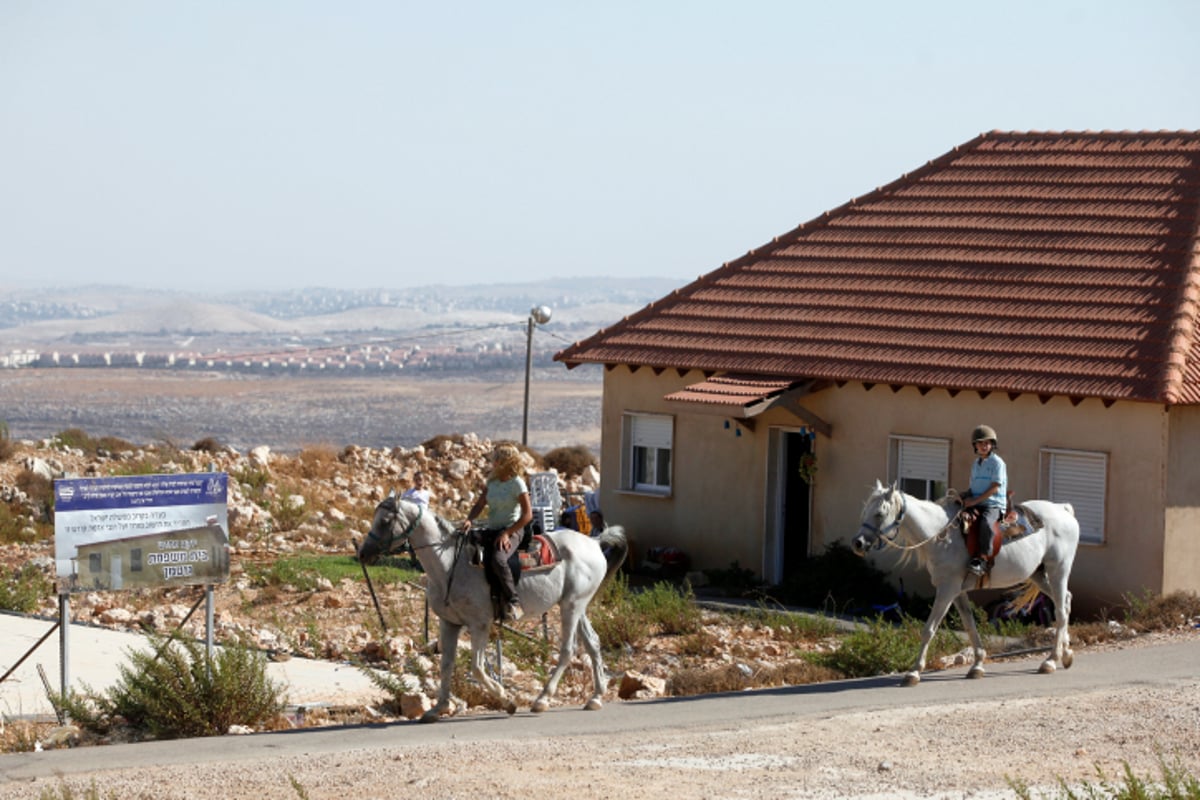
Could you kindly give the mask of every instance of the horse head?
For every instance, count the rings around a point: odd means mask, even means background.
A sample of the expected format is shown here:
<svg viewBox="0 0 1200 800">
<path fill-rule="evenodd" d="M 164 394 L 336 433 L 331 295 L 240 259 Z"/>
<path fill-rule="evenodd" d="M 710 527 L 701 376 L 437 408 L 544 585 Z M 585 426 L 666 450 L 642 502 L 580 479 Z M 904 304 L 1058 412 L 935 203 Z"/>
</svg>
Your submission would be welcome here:
<svg viewBox="0 0 1200 800">
<path fill-rule="evenodd" d="M 402 548 L 407 542 L 423 514 L 424 508 L 419 505 L 398 500 L 394 491 L 376 506 L 371 529 L 358 549 L 358 557 L 364 564 L 371 564 L 381 556 Z M 397 536 L 397 527 L 403 530 Z"/>
<path fill-rule="evenodd" d="M 860 520 L 860 530 L 852 541 L 852 548 L 857 555 L 864 556 L 869 551 L 883 546 L 884 542 L 893 540 L 905 518 L 907 508 L 903 493 L 899 491 L 895 482 L 887 487 L 877 480 L 875 487 L 865 504 Z"/>
</svg>

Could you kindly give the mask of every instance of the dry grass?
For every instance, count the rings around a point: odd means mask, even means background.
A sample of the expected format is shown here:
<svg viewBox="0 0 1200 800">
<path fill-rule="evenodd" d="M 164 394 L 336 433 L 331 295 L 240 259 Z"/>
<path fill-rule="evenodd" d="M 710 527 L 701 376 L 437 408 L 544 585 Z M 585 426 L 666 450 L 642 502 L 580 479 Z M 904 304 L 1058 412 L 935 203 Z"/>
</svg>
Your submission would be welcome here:
<svg viewBox="0 0 1200 800">
<path fill-rule="evenodd" d="M 796 660 L 782 665 L 751 665 L 743 663 L 729 664 L 713 669 L 695 668 L 679 670 L 668 680 L 666 690 L 668 695 L 678 697 L 741 691 L 748 689 L 790 685 L 801 685 L 831 681 L 845 677 L 836 671 L 801 660 Z"/>
</svg>

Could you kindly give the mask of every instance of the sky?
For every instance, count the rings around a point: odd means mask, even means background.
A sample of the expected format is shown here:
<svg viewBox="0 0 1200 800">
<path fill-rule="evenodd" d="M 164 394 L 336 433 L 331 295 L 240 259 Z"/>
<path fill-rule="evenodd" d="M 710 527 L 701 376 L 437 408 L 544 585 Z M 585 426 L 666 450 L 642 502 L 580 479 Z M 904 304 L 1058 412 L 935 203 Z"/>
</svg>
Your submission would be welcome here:
<svg viewBox="0 0 1200 800">
<path fill-rule="evenodd" d="M 681 285 L 989 130 L 1200 130 L 1200 4 L 1191 0 L 1013 0 L 1001 3 L 651 0 L 456 2 L 370 0 L 0 0 L 0 289 L 101 284 L 196 291 L 317 287 L 366 288 L 520 282 L 588 276 L 671 278 Z"/>
</svg>

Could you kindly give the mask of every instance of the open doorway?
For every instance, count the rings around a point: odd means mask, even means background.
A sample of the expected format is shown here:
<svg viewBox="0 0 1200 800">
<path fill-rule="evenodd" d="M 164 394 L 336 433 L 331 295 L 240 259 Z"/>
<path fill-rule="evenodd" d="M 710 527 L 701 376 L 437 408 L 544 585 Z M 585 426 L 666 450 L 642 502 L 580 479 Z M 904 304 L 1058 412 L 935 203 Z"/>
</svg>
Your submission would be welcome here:
<svg viewBox="0 0 1200 800">
<path fill-rule="evenodd" d="M 764 580 L 774 584 L 780 583 L 810 555 L 811 487 L 802 466 L 813 452 L 814 439 L 807 430 L 799 429 L 773 428 L 770 432 L 768 451 L 768 474 L 766 508 L 767 529 L 766 533 L 763 572 Z"/>
</svg>

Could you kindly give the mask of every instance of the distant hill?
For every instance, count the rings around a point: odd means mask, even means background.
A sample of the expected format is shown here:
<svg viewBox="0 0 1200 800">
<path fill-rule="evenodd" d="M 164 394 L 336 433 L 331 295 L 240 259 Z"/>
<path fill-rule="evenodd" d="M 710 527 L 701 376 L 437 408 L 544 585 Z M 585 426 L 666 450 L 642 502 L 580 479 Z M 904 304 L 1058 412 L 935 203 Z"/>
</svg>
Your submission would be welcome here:
<svg viewBox="0 0 1200 800">
<path fill-rule="evenodd" d="M 225 335 L 268 336 L 314 336 L 352 332 L 401 332 L 438 327 L 512 326 L 516 332 L 534 305 L 548 305 L 554 312 L 549 330 L 557 329 L 574 337 L 591 328 L 598 329 L 616 321 L 677 288 L 678 281 L 655 278 L 616 281 L 605 278 L 575 278 L 539 282 L 457 286 L 435 285 L 402 289 L 345 290 L 319 287 L 260 292 L 203 295 L 103 286 L 26 290 L 0 290 L 0 347 L 38 346 L 57 341 L 85 342 L 105 337 L 165 337 Z"/>
</svg>

